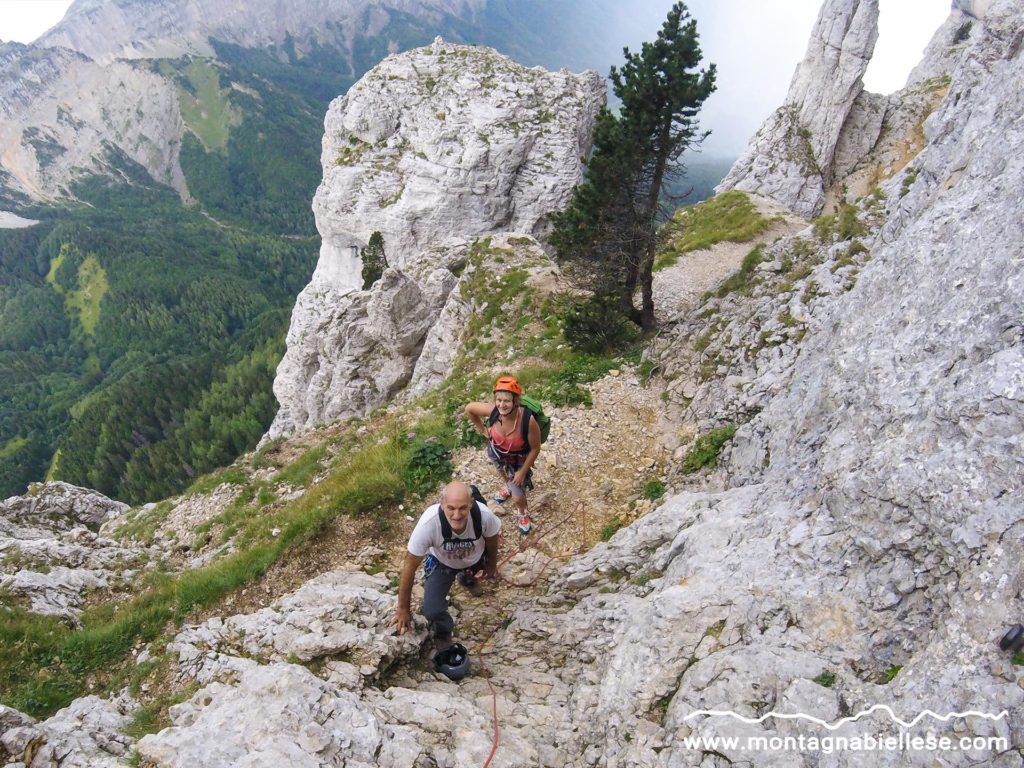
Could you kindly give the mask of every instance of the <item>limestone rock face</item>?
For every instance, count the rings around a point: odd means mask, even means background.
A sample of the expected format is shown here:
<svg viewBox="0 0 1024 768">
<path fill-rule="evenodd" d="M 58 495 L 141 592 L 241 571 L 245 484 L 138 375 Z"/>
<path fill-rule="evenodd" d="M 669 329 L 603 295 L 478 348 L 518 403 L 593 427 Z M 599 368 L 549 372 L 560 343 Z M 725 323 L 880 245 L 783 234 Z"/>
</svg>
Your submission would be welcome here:
<svg viewBox="0 0 1024 768">
<path fill-rule="evenodd" d="M 271 438 L 341 418 L 362 415 L 393 398 L 409 379 L 424 339 L 447 295 L 444 289 L 432 297 L 414 280 L 398 270 L 388 269 L 371 290 L 344 293 L 310 284 L 300 295 L 294 308 L 287 340 L 288 348 L 275 376 L 274 391 L 281 406 L 269 431 Z M 439 275 L 439 288 L 451 290 L 455 277 L 446 272 Z"/>
<path fill-rule="evenodd" d="M 212 620 L 179 633 L 171 647 L 178 653 L 183 668 L 190 678 L 206 683 L 223 676 L 222 660 L 231 656 L 257 660 L 307 662 L 344 654 L 350 659 L 346 663 L 334 662 L 338 674 L 350 670 L 356 672 L 357 690 L 361 687 L 360 673 L 373 680 L 381 667 L 418 652 L 417 635 L 396 636 L 386 631 L 393 607 L 393 598 L 382 590 L 388 583 L 383 577 L 348 571 L 333 571 L 315 578 L 271 606 L 255 613 Z"/>
<path fill-rule="evenodd" d="M 268 434 L 275 437 L 341 418 L 362 415 L 390 400 L 413 379 L 417 394 L 427 390 L 442 378 L 458 347 L 452 335 L 470 305 L 454 289 L 467 263 L 472 239 L 504 233 L 502 242 L 533 260 L 547 261 L 533 237 L 546 233 L 546 215 L 565 206 L 581 176 L 593 121 L 604 100 L 604 85 L 596 73 L 573 74 L 524 68 L 487 48 L 450 45 L 438 39 L 430 46 L 387 58 L 331 106 L 325 121 L 323 161 L 324 177 L 313 206 L 322 241 L 320 258 L 311 281 L 297 299 L 287 339 L 288 349 L 275 378 L 274 390 L 281 407 Z M 375 230 L 381 232 L 390 269 L 369 291 L 362 291 L 360 251 Z"/>
<path fill-rule="evenodd" d="M 245 764 L 259 754 L 260 765 L 371 766 L 472 765 L 484 761 L 492 743 L 489 713 L 460 692 L 460 688 L 434 672 L 427 675 L 427 689 L 371 686 L 391 664 L 418 656 L 427 631 L 420 625 L 399 638 L 388 625 L 396 603 L 383 577 L 341 570 L 323 574 L 272 606 L 252 614 L 217 619 L 183 630 L 169 647 L 180 655 L 182 676 L 205 685 L 191 699 L 170 709 L 173 726 L 138 742 L 139 755 L 159 768 Z M 503 726 L 502 740 L 515 755 L 497 764 L 512 766 L 536 765 L 536 753 L 518 727 Z M 321 662 L 319 676 L 297 663 L 286 663 L 283 659 Z"/>
<path fill-rule="evenodd" d="M 120 578 L 140 560 L 142 551 L 126 546 L 97 533 L 103 524 L 121 515 L 129 508 L 98 493 L 59 482 L 32 485 L 27 494 L 0 502 L 0 588 L 28 602 L 33 612 L 76 619 L 87 592 L 109 586 L 114 578 Z"/>
<path fill-rule="evenodd" d="M 11 43 L 0 45 L 0 177 L 8 197 L 47 200 L 70 196 L 69 184 L 83 172 L 116 170 L 121 155 L 143 166 L 154 178 L 184 192 L 184 178 L 178 160 L 179 138 L 183 132 L 177 94 L 170 81 L 127 62 L 113 62 L 104 66 L 68 49 L 50 49 Z"/>
<path fill-rule="evenodd" d="M 123 694 L 109 700 L 91 695 L 77 700 L 45 721 L 37 722 L 5 707 L 0 707 L 0 757 L 10 761 L 6 765 L 48 768 L 123 768 L 129 764 L 132 739 L 123 733 L 138 705 L 130 696 Z"/>
<path fill-rule="evenodd" d="M 344 293 L 311 283 L 298 297 L 287 339 L 288 348 L 275 376 L 274 391 L 281 406 L 268 433 L 271 439 L 339 419 L 360 416 L 393 399 L 408 399 L 429 391 L 448 375 L 467 331 L 466 319 L 488 301 L 487 295 L 472 296 L 471 285 L 483 281 L 482 274 L 496 281 L 507 271 L 522 268 L 533 277 L 557 270 L 533 238 L 516 235 L 496 235 L 475 245 L 455 237 L 428 250 L 401 270 L 389 268 L 371 290 Z"/>
<path fill-rule="evenodd" d="M 215 683 L 201 690 L 188 701 L 170 708 L 173 726 L 139 741 L 138 752 L 149 764 L 167 768 L 216 768 L 227 765 L 283 765 L 314 768 L 325 765 L 367 768 L 383 765 L 413 768 L 421 751 L 411 729 L 401 726 L 386 726 L 379 721 L 371 708 L 350 693 L 341 691 L 321 680 L 300 665 L 276 664 L 265 666 L 254 665 L 242 672 L 235 684 Z"/>
<path fill-rule="evenodd" d="M 979 13 L 976 19 L 964 13 L 954 11 L 933 36 L 925 50 L 923 58 L 914 68 L 908 77 L 907 87 L 936 78 L 947 76 L 962 56 L 966 47 L 971 44 L 970 38 L 979 33 L 983 28 L 984 13 Z M 963 5 L 980 5 L 982 4 L 969 2 Z M 989 3 L 985 0 L 986 8 Z M 973 9 L 980 12 L 980 8 Z"/>
<path fill-rule="evenodd" d="M 402 267 L 427 248 L 450 237 L 475 237 L 503 231 L 542 235 L 547 214 L 564 207 L 581 175 L 583 158 L 588 154 L 590 129 L 598 109 L 604 104 L 604 83 L 596 73 L 573 74 L 526 68 L 486 47 L 449 45 L 438 38 L 432 45 L 387 58 L 332 104 L 326 117 L 322 161 L 325 175 L 314 200 L 314 212 L 324 243 L 313 283 L 326 282 L 341 290 L 361 288 L 358 261 L 351 248 L 364 246 L 374 230 L 381 231 L 389 265 Z"/>
<path fill-rule="evenodd" d="M 831 722 L 884 702 L 906 720 L 927 709 L 941 714 L 969 709 L 1007 717 L 933 721 L 917 730 L 957 736 L 1001 736 L 1016 744 L 1024 695 L 998 639 L 1023 611 L 1017 563 L 1024 552 L 1013 532 L 1022 524 L 1020 472 L 1024 359 L 1019 320 L 1024 303 L 1023 223 L 1013 212 L 1024 194 L 1024 137 L 1014 128 L 1024 117 L 1024 61 L 1018 52 L 1024 21 L 1015 2 L 994 2 L 951 73 L 949 93 L 925 124 L 926 145 L 906 172 L 881 185 L 881 194 L 860 204 L 858 238 L 869 254 L 848 255 L 854 236 L 837 233 L 822 243 L 807 230 L 767 255 L 808 254 L 806 273 L 768 260 L 751 297 L 729 297 L 703 313 L 728 318 L 705 349 L 720 367 L 692 393 L 691 408 L 744 422 L 726 456 L 725 491 L 682 494 L 567 569 L 555 599 L 575 593 L 583 598 L 565 620 L 566 646 L 580 642 L 580 656 L 605 659 L 591 679 L 577 673 L 579 754 L 593 749 L 594 765 L 699 765 L 701 756 L 681 743 L 684 736 L 825 735 L 807 724 L 776 720 L 750 727 L 729 717 L 696 715 L 696 709 L 731 710 L 745 716 L 800 711 Z M 943 755 L 951 765 L 1015 765 L 997 749 Z M 835 732 L 850 735 L 894 727 L 886 715 Z M 905 753 L 873 754 L 873 765 L 907 765 Z M 606 594 L 613 574 L 624 574 L 630 584 Z M 742 748 L 722 752 L 731 763 L 750 759 Z M 858 755 L 838 753 L 835 765 L 858 765 Z M 818 757 L 807 755 L 786 764 L 813 765 Z M 641 715 L 660 709 L 658 726 Z M 826 672 L 835 677 L 827 686 L 814 680 Z"/>
<path fill-rule="evenodd" d="M 804 60 L 798 65 L 785 101 L 759 130 L 716 191 L 721 192 L 734 188 L 771 197 L 802 215 L 815 216 L 823 207 L 825 190 L 833 179 L 833 157 L 839 136 L 856 99 L 863 90 L 861 79 L 870 61 L 877 35 L 878 0 L 826 0 L 818 16 Z"/>
</svg>

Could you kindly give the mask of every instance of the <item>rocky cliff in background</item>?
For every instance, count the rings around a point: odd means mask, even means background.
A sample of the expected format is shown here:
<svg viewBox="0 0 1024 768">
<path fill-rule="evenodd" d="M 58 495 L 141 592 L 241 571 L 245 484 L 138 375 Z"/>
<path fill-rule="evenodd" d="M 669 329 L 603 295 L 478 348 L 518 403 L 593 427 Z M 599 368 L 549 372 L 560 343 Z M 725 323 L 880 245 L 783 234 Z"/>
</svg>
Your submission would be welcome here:
<svg viewBox="0 0 1024 768">
<path fill-rule="evenodd" d="M 47 47 L 65 47 L 84 53 L 99 63 L 108 63 L 118 59 L 147 58 L 175 58 L 185 55 L 211 56 L 215 52 L 210 38 L 246 48 L 260 49 L 280 45 L 293 55 L 306 56 L 318 46 L 330 46 L 349 51 L 349 65 L 354 67 L 352 51 L 357 38 L 373 37 L 385 29 L 395 15 L 420 17 L 435 25 L 446 18 L 463 18 L 480 9 L 485 0 L 440 0 L 427 4 L 414 0 L 343 0 L 339 2 L 305 0 L 283 3 L 278 0 L 253 0 L 213 3 L 202 0 L 75 0 L 63 20 L 39 39 L 37 44 Z"/>
<path fill-rule="evenodd" d="M 450 45 L 438 39 L 430 46 L 387 58 L 331 106 L 325 121 L 323 156 L 324 177 L 313 206 L 322 241 L 320 258 L 312 280 L 298 298 L 274 390 L 281 406 L 269 433 L 272 438 L 349 416 L 361 416 L 393 398 L 411 379 L 428 334 L 441 312 L 467 261 L 469 240 L 503 232 L 543 237 L 548 213 L 564 207 L 582 174 L 582 159 L 588 154 L 591 125 L 604 101 L 604 83 L 596 73 L 573 74 L 525 68 L 487 48 Z M 360 251 L 374 231 L 381 231 L 390 270 L 369 292 L 362 292 Z M 421 370 L 444 368 L 428 360 L 420 364 Z M 422 392 L 425 380 L 423 372 L 416 380 Z"/>
<path fill-rule="evenodd" d="M 862 77 L 870 61 L 878 33 L 878 0 L 863 0 L 851 3 L 846 0 L 826 0 L 813 29 L 804 60 L 798 65 L 784 104 L 775 111 L 752 139 L 727 176 L 715 190 L 720 192 L 735 188 L 772 197 L 803 216 L 815 216 L 822 210 L 826 189 L 832 181 L 835 150 L 841 132 L 858 96 L 863 92 Z"/>
<path fill-rule="evenodd" d="M 79 53 L 66 49 L 48 49 L 9 43 L 0 45 L 0 147 L 4 151 L 0 173 L 0 201 L 51 200 L 68 197 L 72 181 L 88 172 L 118 176 L 124 157 L 144 167 L 154 179 L 184 192 L 184 180 L 178 160 L 179 142 L 183 128 L 176 89 L 167 79 L 123 61 L 102 66 Z"/>
<path fill-rule="evenodd" d="M 769 196 L 806 217 L 834 209 L 841 199 L 854 200 L 899 172 L 924 148 L 923 120 L 937 108 L 949 84 L 949 73 L 962 55 L 972 33 L 972 17 L 954 12 L 934 35 L 920 64 L 912 71 L 904 88 L 891 95 L 873 94 L 863 89 L 862 80 L 877 38 L 878 0 L 864 0 L 854 3 L 838 0 L 823 4 L 804 59 L 798 66 L 785 101 L 763 124 L 715 191 L 737 189 Z M 974 10 L 983 17 L 988 6 Z"/>
</svg>

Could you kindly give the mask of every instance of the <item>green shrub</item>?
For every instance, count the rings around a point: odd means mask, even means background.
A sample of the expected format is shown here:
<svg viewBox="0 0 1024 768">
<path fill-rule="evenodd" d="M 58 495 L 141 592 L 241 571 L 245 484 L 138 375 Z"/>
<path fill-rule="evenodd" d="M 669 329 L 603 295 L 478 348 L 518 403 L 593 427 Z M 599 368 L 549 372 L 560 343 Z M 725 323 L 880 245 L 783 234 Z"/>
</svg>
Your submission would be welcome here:
<svg viewBox="0 0 1024 768">
<path fill-rule="evenodd" d="M 615 518 L 607 525 L 602 528 L 600 532 L 601 541 L 608 541 L 613 537 L 615 533 L 626 525 L 626 522 L 618 518 Z"/>
<path fill-rule="evenodd" d="M 901 183 L 900 198 L 904 197 L 910 190 L 910 189 L 916 180 L 918 172 L 914 167 L 909 167 L 906 172 Z"/>
<path fill-rule="evenodd" d="M 361 249 L 360 256 L 362 263 L 361 276 L 363 280 L 363 290 L 368 290 L 382 275 L 388 265 L 385 254 L 383 237 L 379 231 L 374 231 L 371 235 L 367 246 Z"/>
<path fill-rule="evenodd" d="M 837 222 L 837 231 L 841 241 L 849 240 L 863 235 L 867 232 L 866 227 L 858 218 L 858 209 L 854 204 L 844 203 L 840 207 Z"/>
<path fill-rule="evenodd" d="M 887 684 L 893 680 L 898 675 L 902 668 L 903 665 L 893 664 L 882 674 L 882 684 Z"/>
<path fill-rule="evenodd" d="M 593 405 L 590 393 L 583 385 L 597 380 L 606 375 L 612 369 L 635 361 L 639 355 L 639 351 L 633 350 L 618 357 L 588 355 L 573 355 L 563 363 L 560 369 L 553 370 L 549 368 L 524 368 L 519 370 L 519 378 L 527 392 L 547 405 L 562 407 L 580 405 L 589 406 Z"/>
<path fill-rule="evenodd" d="M 854 239 L 851 243 L 847 250 L 846 256 L 851 257 L 864 253 L 868 253 L 868 248 L 858 239 Z"/>
<path fill-rule="evenodd" d="M 717 464 L 718 455 L 725 443 L 732 439 L 737 428 L 734 424 L 714 429 L 699 438 L 683 459 L 681 469 L 684 474 L 691 474 L 705 467 L 714 468 Z"/>
<path fill-rule="evenodd" d="M 731 275 L 722 282 L 715 293 L 720 299 L 735 291 L 747 296 L 752 283 L 752 277 L 757 266 L 764 258 L 764 246 L 759 244 L 744 257 L 739 270 Z"/>
<path fill-rule="evenodd" d="M 666 489 L 663 483 L 659 480 L 654 480 L 646 483 L 644 487 L 643 494 L 644 498 L 654 501 L 664 496 Z"/>
<path fill-rule="evenodd" d="M 609 295 L 590 297 L 576 303 L 569 308 L 565 315 L 563 323 L 563 332 L 566 340 L 573 349 L 579 352 L 597 354 L 622 347 L 635 339 L 637 335 L 636 327 L 626 316 L 617 298 Z"/>
<path fill-rule="evenodd" d="M 409 456 L 405 472 L 405 476 L 409 489 L 422 496 L 432 492 L 438 484 L 449 479 L 454 471 L 454 466 L 451 460 L 451 449 L 434 439 L 414 442 L 409 449 Z"/>
<path fill-rule="evenodd" d="M 858 207 L 850 203 L 843 202 L 835 213 L 821 216 L 814 221 L 813 232 L 816 238 L 823 243 L 828 243 L 834 235 L 838 236 L 839 241 L 846 241 L 864 235 L 868 228 L 857 218 Z"/>
</svg>

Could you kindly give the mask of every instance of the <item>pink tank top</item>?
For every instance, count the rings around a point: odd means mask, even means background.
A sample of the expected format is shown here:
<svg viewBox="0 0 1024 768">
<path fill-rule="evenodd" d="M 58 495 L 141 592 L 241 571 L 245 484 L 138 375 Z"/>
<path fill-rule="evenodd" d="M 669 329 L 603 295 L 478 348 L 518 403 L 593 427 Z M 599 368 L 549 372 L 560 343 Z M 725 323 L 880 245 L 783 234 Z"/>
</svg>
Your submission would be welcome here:
<svg viewBox="0 0 1024 768">
<path fill-rule="evenodd" d="M 522 453 L 528 449 L 527 441 L 523 438 L 519 424 L 519 420 L 523 415 L 523 408 L 520 406 L 512 434 L 506 435 L 501 432 L 499 422 L 495 422 L 489 429 L 489 438 L 496 449 L 503 453 Z"/>
</svg>

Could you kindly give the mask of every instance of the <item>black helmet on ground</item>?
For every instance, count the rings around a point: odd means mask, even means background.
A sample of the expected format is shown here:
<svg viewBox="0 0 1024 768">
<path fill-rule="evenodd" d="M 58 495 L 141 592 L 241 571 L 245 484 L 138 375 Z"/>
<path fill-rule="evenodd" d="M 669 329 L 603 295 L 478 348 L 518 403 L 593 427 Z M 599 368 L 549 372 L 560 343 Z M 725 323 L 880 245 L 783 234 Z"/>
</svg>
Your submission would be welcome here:
<svg viewBox="0 0 1024 768">
<path fill-rule="evenodd" d="M 1024 648 L 1024 627 L 1020 624 L 1016 624 L 1006 632 L 1000 641 L 1000 648 L 1005 651 L 1009 650 L 1017 652 Z"/>
<path fill-rule="evenodd" d="M 453 680 L 459 680 L 468 674 L 470 666 L 468 651 L 462 644 L 456 643 L 449 647 L 436 653 L 433 658 L 435 669 Z"/>
</svg>

